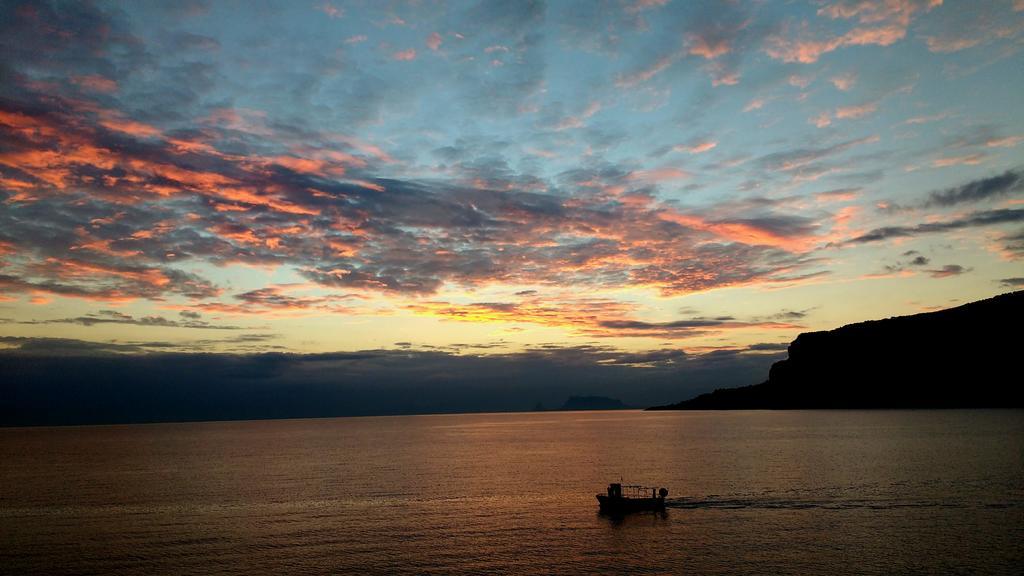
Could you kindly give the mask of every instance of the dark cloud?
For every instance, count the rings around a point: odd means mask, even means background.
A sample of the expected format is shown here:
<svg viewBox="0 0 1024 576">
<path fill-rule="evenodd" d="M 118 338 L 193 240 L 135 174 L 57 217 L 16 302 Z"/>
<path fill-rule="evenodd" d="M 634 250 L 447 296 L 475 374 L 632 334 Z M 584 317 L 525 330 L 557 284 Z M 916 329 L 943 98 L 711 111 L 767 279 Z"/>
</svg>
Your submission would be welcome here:
<svg viewBox="0 0 1024 576">
<path fill-rule="evenodd" d="M 755 351 L 784 351 L 788 350 L 789 344 L 787 343 L 756 343 L 748 346 L 746 350 Z"/>
<path fill-rule="evenodd" d="M 594 346 L 565 347 L 547 346 L 514 353 L 485 355 L 404 349 L 312 354 L 210 354 L 140 353 L 137 347 L 124 344 L 101 344 L 67 340 L 1 337 L 0 342 L 16 349 L 0 351 L 0 390 L 5 400 L 0 405 L 0 425 L 200 420 L 480 411 L 526 410 L 539 403 L 558 405 L 571 395 L 608 395 L 638 406 L 659 404 L 720 387 L 762 381 L 776 355 L 759 352 L 692 355 L 669 349 L 632 353 Z"/>
<path fill-rule="evenodd" d="M 1014 259 L 1024 257 L 1024 230 L 1018 231 L 1020 232 L 1001 235 L 998 240 L 1004 244 L 1004 249 L 1008 256 Z"/>
<path fill-rule="evenodd" d="M 1003 285 L 1003 286 L 1013 288 L 1024 286 L 1024 277 L 1014 277 L 1010 278 L 1005 278 L 998 281 Z"/>
<path fill-rule="evenodd" d="M 912 250 L 902 253 L 904 257 L 914 256 L 913 258 L 907 261 L 900 261 L 894 264 L 884 266 L 885 274 L 895 274 L 914 267 L 918 267 L 927 265 L 930 263 L 930 259 L 922 255 L 917 250 Z"/>
<path fill-rule="evenodd" d="M 827 169 L 818 162 L 825 159 L 842 153 L 860 145 L 875 142 L 877 138 L 868 137 L 850 140 L 829 146 L 810 148 L 801 148 L 769 154 L 761 157 L 758 161 L 762 168 L 771 171 L 807 173 L 807 169 L 818 170 Z"/>
<path fill-rule="evenodd" d="M 973 227 L 979 227 L 1019 222 L 1024 221 L 1024 209 L 996 209 L 998 210 L 980 211 L 971 213 L 964 217 L 945 221 L 921 223 L 915 226 L 893 226 L 874 229 L 862 235 L 849 240 L 850 243 L 866 243 L 884 240 L 891 238 L 908 237 Z"/>
<path fill-rule="evenodd" d="M 95 313 L 90 313 L 79 317 L 26 321 L 18 322 L 22 324 L 77 324 L 85 326 L 92 326 L 104 324 L 126 324 L 143 326 L 227 330 L 241 330 L 245 328 L 239 326 L 212 324 L 198 319 L 200 315 L 184 311 L 180 314 L 189 320 L 182 321 L 172 320 L 162 316 L 154 315 L 138 317 L 112 310 L 102 310 Z"/>
<path fill-rule="evenodd" d="M 1016 192 L 1024 191 L 1024 175 L 1019 168 L 1014 170 L 1008 170 L 1002 174 L 972 181 L 962 185 L 940 191 L 932 192 L 924 207 L 937 206 L 946 207 L 968 202 L 978 202 L 1007 195 Z"/>
<path fill-rule="evenodd" d="M 813 308 L 812 309 L 800 310 L 784 310 L 771 316 L 771 319 L 780 320 L 799 320 L 805 318 Z"/>
<path fill-rule="evenodd" d="M 951 265 L 946 265 L 939 269 L 927 270 L 928 273 L 934 278 L 943 278 L 961 275 L 970 271 L 972 269 L 955 264 L 949 264 Z"/>
</svg>

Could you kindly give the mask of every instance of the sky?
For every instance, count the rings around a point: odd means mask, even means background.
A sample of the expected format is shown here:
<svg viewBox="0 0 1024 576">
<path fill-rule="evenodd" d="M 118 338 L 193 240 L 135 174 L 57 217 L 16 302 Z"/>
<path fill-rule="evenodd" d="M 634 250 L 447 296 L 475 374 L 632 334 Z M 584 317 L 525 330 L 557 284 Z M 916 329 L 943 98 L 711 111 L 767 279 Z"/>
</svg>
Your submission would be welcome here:
<svg viewBox="0 0 1024 576">
<path fill-rule="evenodd" d="M 863 320 L 944 308 L 1024 287 L 1024 2 L 923 0 L 467 2 L 0 2 L 0 350 L 9 355 L 280 354 L 299 361 L 333 358 L 336 370 L 372 379 L 393 361 L 460 366 L 449 379 L 543 363 L 531 379 L 552 379 L 563 370 L 602 375 L 592 387 L 640 400 L 756 381 L 797 334 Z M 368 351 L 381 363 L 374 373 L 352 369 Z M 636 381 L 665 382 L 640 395 Z"/>
</svg>

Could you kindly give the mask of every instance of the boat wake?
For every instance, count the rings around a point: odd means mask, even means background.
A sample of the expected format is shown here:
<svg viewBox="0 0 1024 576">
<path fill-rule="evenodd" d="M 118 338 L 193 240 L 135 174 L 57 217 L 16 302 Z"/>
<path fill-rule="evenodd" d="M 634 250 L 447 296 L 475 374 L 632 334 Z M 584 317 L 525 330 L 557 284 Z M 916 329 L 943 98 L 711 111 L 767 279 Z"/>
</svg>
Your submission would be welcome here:
<svg viewBox="0 0 1024 576">
<path fill-rule="evenodd" d="M 1024 508 L 1024 501 L 1008 501 L 990 502 L 924 499 L 801 499 L 766 497 L 729 497 L 710 496 L 703 498 L 693 498 L 685 497 L 666 500 L 665 507 L 671 509 L 724 509 L 733 510 L 756 509 L 798 510 L 805 509 L 847 510 L 863 509 L 868 510 L 883 510 L 913 508 Z"/>
</svg>

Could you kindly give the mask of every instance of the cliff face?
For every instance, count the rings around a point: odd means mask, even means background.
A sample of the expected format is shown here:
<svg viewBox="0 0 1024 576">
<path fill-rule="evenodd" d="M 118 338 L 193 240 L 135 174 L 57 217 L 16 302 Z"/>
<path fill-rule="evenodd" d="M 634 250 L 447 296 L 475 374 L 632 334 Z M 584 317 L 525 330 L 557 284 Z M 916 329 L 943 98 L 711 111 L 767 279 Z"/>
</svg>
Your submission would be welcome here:
<svg viewBox="0 0 1024 576">
<path fill-rule="evenodd" d="M 1024 290 L 940 311 L 847 325 L 835 330 L 800 334 L 788 347 L 788 358 L 773 364 L 766 383 L 740 388 L 719 390 L 675 405 L 660 407 L 667 409 L 829 408 L 1024 407 Z"/>
</svg>

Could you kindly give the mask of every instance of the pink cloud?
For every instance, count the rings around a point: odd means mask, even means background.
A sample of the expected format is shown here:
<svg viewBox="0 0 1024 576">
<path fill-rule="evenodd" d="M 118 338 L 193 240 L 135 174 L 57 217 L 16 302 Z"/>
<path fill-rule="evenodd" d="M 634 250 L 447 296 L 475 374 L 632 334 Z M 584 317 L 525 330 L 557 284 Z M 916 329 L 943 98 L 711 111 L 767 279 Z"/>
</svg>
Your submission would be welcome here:
<svg viewBox="0 0 1024 576">
<path fill-rule="evenodd" d="M 759 98 L 755 98 L 750 100 L 747 105 L 743 108 L 743 112 L 749 112 L 755 110 L 762 109 L 766 101 L 760 98 Z"/>
<path fill-rule="evenodd" d="M 831 124 L 831 115 L 827 112 L 823 112 L 818 115 L 810 119 L 809 122 L 813 124 L 819 128 L 823 128 Z"/>
<path fill-rule="evenodd" d="M 729 86 L 736 85 L 739 81 L 740 77 L 739 73 L 733 70 L 727 70 L 720 66 L 715 66 L 709 69 L 712 76 L 712 86 L 718 87 L 716 86 L 725 85 Z"/>
<path fill-rule="evenodd" d="M 641 170 L 630 173 L 628 177 L 629 180 L 649 182 L 658 182 L 689 178 L 691 174 L 684 170 L 674 167 L 662 167 L 649 170 Z"/>
<path fill-rule="evenodd" d="M 789 76 L 787 80 L 790 85 L 796 87 L 803 89 L 807 88 L 813 80 L 813 78 L 808 76 L 803 76 L 794 74 Z"/>
<path fill-rule="evenodd" d="M 325 2 L 316 7 L 317 9 L 324 13 L 331 18 L 339 18 L 344 16 L 344 10 L 333 5 L 327 2 Z"/>
<path fill-rule="evenodd" d="M 922 124 L 942 120 L 950 116 L 950 112 L 943 112 L 938 114 L 926 116 L 914 117 L 907 119 L 902 123 L 911 125 L 918 124 Z"/>
<path fill-rule="evenodd" d="M 659 74 L 673 64 L 677 58 L 677 54 L 670 54 L 660 58 L 645 68 L 631 74 L 621 75 L 616 81 L 616 86 L 620 88 L 629 88 L 648 81 L 655 76 Z"/>
<path fill-rule="evenodd" d="M 731 47 L 727 39 L 723 38 L 710 38 L 706 36 L 697 34 L 692 34 L 688 36 L 688 52 L 690 55 L 699 56 L 709 60 L 717 58 L 730 52 Z"/>
<path fill-rule="evenodd" d="M 110 93 L 117 91 L 118 87 L 117 82 L 105 77 L 97 75 L 86 75 L 84 76 L 76 76 L 72 77 L 72 83 L 95 92 Z"/>
<path fill-rule="evenodd" d="M 923 9 L 927 11 L 943 4 L 943 0 L 840 0 L 818 9 L 818 15 L 834 19 L 850 19 L 857 18 L 860 23 L 869 24 L 890 21 L 895 21 L 904 25 L 908 24 L 912 15 L 916 12 Z"/>
<path fill-rule="evenodd" d="M 982 42 L 982 38 L 948 38 L 928 36 L 925 41 L 929 51 L 936 53 L 947 53 L 956 52 L 976 46 Z"/>
<path fill-rule="evenodd" d="M 682 152 L 686 152 L 692 154 L 700 154 L 712 150 L 717 146 L 717 142 L 708 140 L 709 141 L 704 141 L 690 145 L 677 145 L 673 147 L 674 150 Z"/>
<path fill-rule="evenodd" d="M 625 11 L 629 13 L 637 13 L 646 10 L 665 6 L 669 0 L 637 0 L 626 6 Z"/>
<path fill-rule="evenodd" d="M 855 119 L 864 117 L 877 111 L 878 106 L 878 102 L 868 102 L 863 104 L 837 108 L 835 112 L 835 117 L 838 119 Z"/>
<path fill-rule="evenodd" d="M 852 73 L 841 74 L 830 79 L 831 83 L 839 90 L 844 91 L 848 91 L 853 87 L 856 82 L 856 74 Z"/>
<path fill-rule="evenodd" d="M 403 51 L 396 52 L 392 55 L 393 59 L 399 61 L 411 61 L 415 59 L 417 55 L 416 50 L 411 48 Z"/>
<path fill-rule="evenodd" d="M 1023 141 L 1024 141 L 1024 136 L 1008 136 L 1010 137 L 994 138 L 985 142 L 985 147 L 1015 147 Z"/>
<path fill-rule="evenodd" d="M 443 40 L 440 34 L 434 31 L 426 40 L 426 44 L 431 51 L 437 51 L 440 47 L 443 41 Z"/>
<path fill-rule="evenodd" d="M 578 115 L 564 118 L 557 123 L 552 129 L 559 131 L 570 129 L 583 127 L 585 125 L 584 121 L 600 111 L 601 107 L 601 103 L 596 101 L 589 104 L 587 108 Z"/>
<path fill-rule="evenodd" d="M 974 154 L 960 156 L 939 158 L 932 161 L 932 165 L 935 167 L 946 167 L 962 165 L 977 165 L 982 163 L 987 158 L 987 154 L 978 153 Z"/>
<path fill-rule="evenodd" d="M 807 39 L 806 25 L 796 36 L 788 30 L 768 38 L 764 50 L 770 57 L 787 62 L 812 63 L 817 61 L 821 56 L 842 47 L 875 45 L 888 46 L 903 39 L 914 14 L 920 11 L 927 11 L 942 4 L 942 0 L 858 0 L 837 2 L 818 9 L 818 15 L 834 19 L 856 19 L 863 26 L 858 26 L 841 35 L 823 39 Z"/>
</svg>

